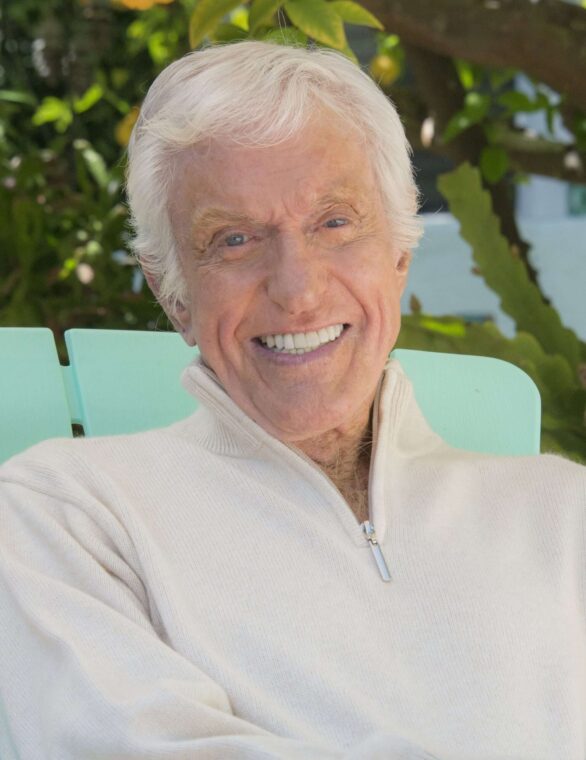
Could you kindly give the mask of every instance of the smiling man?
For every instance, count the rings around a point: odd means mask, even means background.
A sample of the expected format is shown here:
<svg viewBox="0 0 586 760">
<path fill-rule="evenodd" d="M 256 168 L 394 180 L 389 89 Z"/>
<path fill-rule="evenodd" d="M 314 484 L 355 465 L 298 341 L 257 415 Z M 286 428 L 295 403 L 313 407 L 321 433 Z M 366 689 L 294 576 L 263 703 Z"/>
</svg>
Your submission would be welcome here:
<svg viewBox="0 0 586 760">
<path fill-rule="evenodd" d="M 165 70 L 149 90 L 131 141 L 128 182 L 137 254 L 153 291 L 188 344 L 199 346 L 200 356 L 184 373 L 184 385 L 201 400 L 197 413 L 180 423 L 140 435 L 45 442 L 0 468 L 0 714 L 7 724 L 0 734 L 0 757 L 8 758 L 223 760 L 234 758 L 397 760 L 583 760 L 586 743 L 585 472 L 579 466 L 553 456 L 509 458 L 453 450 L 428 428 L 399 364 L 387 359 L 400 329 L 400 298 L 418 233 L 417 200 L 405 137 L 396 110 L 366 75 L 345 58 L 330 52 L 247 42 L 195 52 Z"/>
<path fill-rule="evenodd" d="M 213 369 L 224 390 L 249 417 L 276 438 L 295 445 L 326 470 L 362 522 L 365 518 L 369 454 L 368 446 L 358 455 L 367 432 L 374 394 L 400 327 L 400 298 L 405 282 L 410 254 L 394 243 L 383 200 L 360 134 L 319 112 L 312 114 L 299 133 L 272 147 L 239 146 L 218 137 L 201 148 L 190 148 L 181 157 L 170 196 L 170 216 L 179 244 L 179 254 L 185 277 L 185 305 L 170 314 L 188 342 L 199 347 L 206 364 Z"/>
</svg>

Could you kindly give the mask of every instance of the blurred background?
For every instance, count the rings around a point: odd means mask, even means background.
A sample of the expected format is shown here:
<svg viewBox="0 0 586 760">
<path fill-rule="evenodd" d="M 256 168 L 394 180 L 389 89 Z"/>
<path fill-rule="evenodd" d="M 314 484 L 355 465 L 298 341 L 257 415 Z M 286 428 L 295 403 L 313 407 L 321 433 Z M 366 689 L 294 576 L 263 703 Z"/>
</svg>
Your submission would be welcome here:
<svg viewBox="0 0 586 760">
<path fill-rule="evenodd" d="M 586 81 L 586 10 L 580 2 L 488 0 L 251 0 L 1 0 L 0 9 L 0 326 L 47 326 L 53 330 L 63 353 L 62 332 L 73 327 L 171 330 L 130 253 L 124 190 L 125 149 L 145 92 L 157 73 L 173 60 L 198 46 L 253 37 L 283 44 L 324 45 L 340 50 L 365 68 L 397 105 L 413 148 L 426 232 L 413 263 L 410 283 L 404 299 L 403 347 L 498 356 L 516 364 L 533 376 L 543 398 L 542 447 L 586 462 Z"/>
</svg>

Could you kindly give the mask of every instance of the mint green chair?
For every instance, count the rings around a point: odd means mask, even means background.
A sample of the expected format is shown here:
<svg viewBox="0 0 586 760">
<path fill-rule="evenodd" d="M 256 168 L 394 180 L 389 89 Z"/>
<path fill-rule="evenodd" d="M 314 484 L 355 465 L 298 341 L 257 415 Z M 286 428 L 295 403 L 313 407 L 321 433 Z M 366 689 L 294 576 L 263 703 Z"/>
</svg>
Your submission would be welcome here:
<svg viewBox="0 0 586 760">
<path fill-rule="evenodd" d="M 400 349 L 391 352 L 399 361 L 412 382 L 418 403 L 430 426 L 447 442 L 453 446 L 473 451 L 509 455 L 538 454 L 540 449 L 541 401 L 538 389 L 532 379 L 514 364 L 490 357 L 450 354 Z"/>
<path fill-rule="evenodd" d="M 65 383 L 52 332 L 46 328 L 0 328 L 0 462 L 44 439 L 54 437 L 72 437 L 70 410 Z"/>
<path fill-rule="evenodd" d="M 77 420 L 83 427 L 85 434 L 91 436 L 140 432 L 170 424 L 191 414 L 197 406 L 196 400 L 185 391 L 180 383 L 181 372 L 196 355 L 196 350 L 187 346 L 178 334 L 137 331 L 71 329 L 64 334 L 71 367 L 71 384 Z"/>
<path fill-rule="evenodd" d="M 198 404 L 181 386 L 179 378 L 182 370 L 196 354 L 197 350 L 187 347 L 178 334 L 111 330 L 70 330 L 65 335 L 70 366 L 59 367 L 51 332 L 45 329 L 3 328 L 0 332 L 0 461 L 44 438 L 71 435 L 71 423 L 78 423 L 89 436 L 137 432 L 169 424 L 190 414 Z M 417 399 L 431 427 L 451 445 L 468 450 L 509 455 L 535 454 L 539 452 L 540 424 L 540 400 L 538 391 L 532 380 L 515 366 L 497 359 L 398 349 L 393 354 L 401 363 L 413 383 Z"/>
</svg>

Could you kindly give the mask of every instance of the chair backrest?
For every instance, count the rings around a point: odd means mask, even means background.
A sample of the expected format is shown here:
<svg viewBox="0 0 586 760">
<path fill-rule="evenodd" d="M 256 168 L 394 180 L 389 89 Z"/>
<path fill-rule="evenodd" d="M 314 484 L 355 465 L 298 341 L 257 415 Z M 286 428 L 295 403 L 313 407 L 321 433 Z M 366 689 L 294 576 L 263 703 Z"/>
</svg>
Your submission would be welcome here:
<svg viewBox="0 0 586 760">
<path fill-rule="evenodd" d="M 0 462 L 46 438 L 72 436 L 69 407 L 66 390 L 52 332 L 46 328 L 0 328 Z"/>
<path fill-rule="evenodd" d="M 185 417 L 196 408 L 197 402 L 180 386 L 179 375 L 197 352 L 185 345 L 180 336 L 173 333 L 107 330 L 69 330 L 65 336 L 70 362 L 68 367 L 59 367 L 51 332 L 44 329 L 0 328 L 0 461 L 44 438 L 71 434 L 71 422 L 81 423 L 87 436 L 136 432 L 166 425 Z M 532 380 L 515 366 L 497 359 L 398 349 L 392 353 L 401 363 L 414 385 L 416 397 L 431 427 L 451 445 L 469 450 L 509 455 L 538 453 L 540 433 L 540 400 L 538 391 Z"/>
<path fill-rule="evenodd" d="M 489 357 L 440 353 L 402 349 L 397 349 L 393 353 L 413 383 L 415 394 L 419 405 L 430 426 L 447 442 L 453 446 L 473 451 L 509 455 L 538 454 L 540 449 L 541 403 L 540 394 L 533 380 L 523 371 L 511 363 Z"/>
<path fill-rule="evenodd" d="M 77 421 L 83 426 L 85 434 L 90 436 L 139 432 L 170 424 L 189 415 L 198 406 L 196 401 L 180 385 L 180 373 L 195 356 L 195 349 L 189 348 L 178 334 L 140 331 L 72 329 L 64 334 L 70 362 L 72 381 L 77 402 Z"/>
</svg>

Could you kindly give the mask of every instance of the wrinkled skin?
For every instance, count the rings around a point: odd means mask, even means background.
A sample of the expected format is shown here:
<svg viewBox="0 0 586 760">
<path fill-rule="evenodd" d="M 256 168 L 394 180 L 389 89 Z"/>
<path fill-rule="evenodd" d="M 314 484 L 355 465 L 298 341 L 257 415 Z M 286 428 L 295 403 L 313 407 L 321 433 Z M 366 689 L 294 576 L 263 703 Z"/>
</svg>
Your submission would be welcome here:
<svg viewBox="0 0 586 760">
<path fill-rule="evenodd" d="M 269 148 L 248 148 L 225 142 L 183 151 L 176 163 L 170 213 L 187 285 L 188 300 L 170 318 L 189 344 L 198 344 L 204 359 L 235 403 L 263 428 L 282 441 L 295 444 L 317 461 L 340 458 L 344 451 L 355 451 L 368 424 L 369 412 L 387 356 L 396 341 L 400 325 L 400 298 L 406 283 L 409 255 L 394 247 L 392 223 L 385 214 L 367 152 L 355 134 L 324 117 L 293 140 Z M 339 323 L 346 325 L 343 335 L 324 351 L 283 359 L 259 345 L 259 335 L 304 332 Z"/>
</svg>

